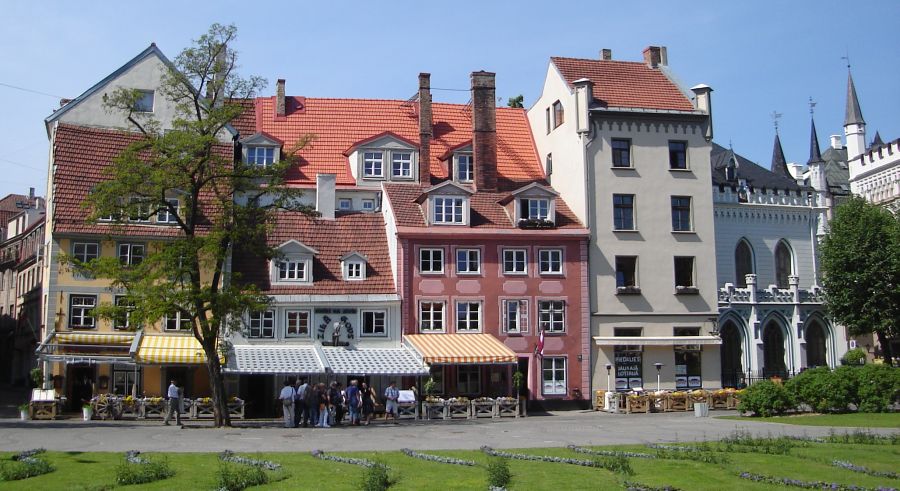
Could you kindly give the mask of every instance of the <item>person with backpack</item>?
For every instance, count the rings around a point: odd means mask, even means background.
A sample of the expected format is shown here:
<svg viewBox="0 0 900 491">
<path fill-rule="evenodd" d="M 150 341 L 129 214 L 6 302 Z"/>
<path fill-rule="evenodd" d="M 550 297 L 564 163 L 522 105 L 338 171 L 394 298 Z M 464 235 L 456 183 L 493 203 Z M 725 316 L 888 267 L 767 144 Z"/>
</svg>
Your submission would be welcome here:
<svg viewBox="0 0 900 491">
<path fill-rule="evenodd" d="M 328 394 L 324 383 L 318 383 L 316 391 L 318 398 L 318 410 L 319 416 L 318 427 L 325 428 L 331 428 L 328 423 L 329 409 L 329 403 Z"/>
<path fill-rule="evenodd" d="M 330 424 L 334 426 L 340 426 L 344 415 L 344 406 L 343 395 L 341 389 L 341 383 L 334 381 L 332 383 L 328 393 L 331 410 Z"/>
<path fill-rule="evenodd" d="M 298 427 L 302 424 L 303 427 L 307 427 L 308 415 L 308 411 L 306 403 L 306 392 L 308 388 L 307 380 L 298 378 L 296 384 L 296 391 L 294 405 L 295 403 L 295 413 L 294 428 Z"/>
<path fill-rule="evenodd" d="M 310 425 L 314 427 L 318 425 L 319 417 L 319 398 L 316 383 L 309 383 L 305 393 L 305 403 L 307 412 L 304 421 L 304 426 Z"/>
<path fill-rule="evenodd" d="M 361 400 L 360 391 L 358 387 L 358 381 L 354 379 L 355 380 L 351 380 L 345 392 L 345 400 L 349 409 L 349 421 L 351 426 L 360 426 L 360 412 Z"/>
</svg>

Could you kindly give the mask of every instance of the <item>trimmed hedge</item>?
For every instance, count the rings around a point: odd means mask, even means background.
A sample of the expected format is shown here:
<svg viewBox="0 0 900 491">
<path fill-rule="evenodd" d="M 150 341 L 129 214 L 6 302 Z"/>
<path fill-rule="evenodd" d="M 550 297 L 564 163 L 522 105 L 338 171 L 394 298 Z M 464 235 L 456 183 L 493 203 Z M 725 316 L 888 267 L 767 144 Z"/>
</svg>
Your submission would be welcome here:
<svg viewBox="0 0 900 491">
<path fill-rule="evenodd" d="M 757 415 L 765 417 L 782 414 L 787 411 L 797 406 L 792 395 L 783 384 L 765 380 L 756 383 L 747 388 L 741 398 L 738 410 L 745 412 L 751 412 Z"/>
</svg>

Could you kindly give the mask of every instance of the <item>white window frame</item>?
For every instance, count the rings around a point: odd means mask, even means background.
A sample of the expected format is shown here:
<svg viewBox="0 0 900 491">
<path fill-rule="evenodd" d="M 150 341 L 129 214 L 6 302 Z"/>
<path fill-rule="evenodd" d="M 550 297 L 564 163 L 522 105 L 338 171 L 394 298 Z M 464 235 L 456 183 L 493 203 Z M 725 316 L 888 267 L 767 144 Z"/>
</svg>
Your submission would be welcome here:
<svg viewBox="0 0 900 491">
<path fill-rule="evenodd" d="M 517 248 L 508 248 L 502 250 L 502 267 L 504 275 L 527 275 L 528 269 L 527 249 Z M 510 261 L 513 267 L 512 269 L 508 268 Z M 519 265 L 521 265 L 521 270 L 517 270 Z M 521 258 L 515 257 L 521 254 Z M 513 256 L 508 259 L 508 256 Z"/>
<path fill-rule="evenodd" d="M 525 333 L 529 331 L 528 315 L 529 313 L 529 301 L 526 299 L 505 299 L 501 301 L 501 312 L 503 332 L 514 334 Z"/>
<path fill-rule="evenodd" d="M 344 261 L 344 279 L 350 281 L 360 281 L 366 279 L 365 269 L 366 271 L 366 266 L 365 262 L 358 260 Z"/>
<path fill-rule="evenodd" d="M 69 295 L 69 329 L 97 329 L 97 319 L 90 311 L 97 306 L 97 295 Z M 74 323 L 77 318 L 79 323 Z"/>
<path fill-rule="evenodd" d="M 402 151 L 396 150 L 391 152 L 391 175 L 392 179 L 404 180 L 408 180 L 412 179 L 413 165 L 413 151 Z"/>
<path fill-rule="evenodd" d="M 364 179 L 384 179 L 384 160 L 385 150 L 378 150 L 372 149 L 370 150 L 363 150 L 362 155 L 362 174 Z"/>
<path fill-rule="evenodd" d="M 114 304 L 118 307 L 123 305 L 126 309 L 124 316 L 124 324 L 120 323 L 120 319 L 118 318 L 113 321 L 113 328 L 116 330 L 128 330 L 132 328 L 130 320 L 131 311 L 134 308 L 133 303 L 130 305 L 124 301 L 127 297 L 126 295 L 114 295 Z"/>
<path fill-rule="evenodd" d="M 563 300 L 543 299 L 537 301 L 538 311 L 538 329 L 548 333 L 566 333 L 566 302 Z"/>
<path fill-rule="evenodd" d="M 457 368 L 457 383 L 456 385 L 457 391 L 461 394 L 473 395 L 481 393 L 481 385 L 482 367 L 477 365 L 459 365 Z"/>
<path fill-rule="evenodd" d="M 182 314 L 182 311 L 177 311 L 171 314 L 168 314 L 163 317 L 163 327 L 165 332 L 185 332 L 190 330 L 192 326 L 191 325 L 192 319 Z M 170 320 L 174 322 L 176 328 L 170 328 Z"/>
<path fill-rule="evenodd" d="M 538 252 L 539 273 L 542 275 L 563 275 L 564 258 L 562 249 L 554 248 L 552 249 L 539 249 Z M 552 268 L 555 264 L 556 268 Z"/>
<path fill-rule="evenodd" d="M 541 367 L 541 386 L 543 395 L 567 395 L 567 357 L 546 356 L 542 358 Z M 562 376 L 561 381 L 557 375 L 561 372 Z M 549 368 L 544 365 L 548 363 L 551 365 Z M 550 376 L 548 379 L 548 371 Z"/>
<path fill-rule="evenodd" d="M 472 153 L 456 153 L 453 158 L 454 160 L 454 177 L 457 182 L 466 183 L 470 183 L 474 181 L 474 158 Z M 465 169 L 463 166 L 463 159 L 465 162 Z"/>
<path fill-rule="evenodd" d="M 170 213 L 168 207 L 163 207 L 158 211 L 156 219 L 157 223 L 166 224 L 173 224 L 177 223 L 177 218 Z M 172 199 L 167 199 L 166 202 L 170 205 L 172 205 L 175 210 L 175 216 L 180 212 L 179 203 L 179 199 Z"/>
<path fill-rule="evenodd" d="M 435 275 L 444 274 L 444 248 L 421 248 L 419 251 L 419 274 L 433 274 Z M 440 268 L 439 270 L 431 269 L 436 263 Z M 422 265 L 427 264 L 429 265 L 429 269 L 425 269 Z M 439 260 L 434 259 L 435 254 L 439 255 Z M 430 256 L 426 262 L 425 253 Z"/>
<path fill-rule="evenodd" d="M 310 310 L 296 309 L 290 309 L 285 311 L 285 338 L 310 338 L 312 331 L 312 313 Z M 300 322 L 303 318 L 305 314 L 305 334 L 298 332 L 301 326 Z M 292 314 L 297 314 L 296 320 L 298 325 L 292 326 L 292 319 L 291 320 Z M 293 326 L 298 331 L 294 333 L 290 332 Z"/>
<path fill-rule="evenodd" d="M 247 319 L 247 329 L 246 333 L 248 338 L 253 339 L 273 339 L 275 336 L 275 311 L 270 309 L 265 311 L 249 312 Z M 254 336 L 254 330 L 258 333 Z"/>
<path fill-rule="evenodd" d="M 433 196 L 431 200 L 432 223 L 442 225 L 464 225 L 467 223 L 468 209 L 468 198 L 460 196 Z M 440 215 L 438 212 L 439 208 L 441 211 Z"/>
<path fill-rule="evenodd" d="M 86 263 L 92 260 L 100 257 L 101 248 L 99 242 L 72 242 L 72 254 L 75 259 L 83 263 Z M 93 254 L 89 252 L 89 246 L 93 246 L 95 251 Z M 83 246 L 83 252 L 79 254 L 78 250 L 79 246 Z"/>
<path fill-rule="evenodd" d="M 139 265 L 146 257 L 146 245 L 142 243 L 121 242 L 117 244 L 117 256 L 121 264 L 131 266 Z M 139 254 L 135 252 L 139 250 Z"/>
<path fill-rule="evenodd" d="M 131 222 L 140 223 L 149 223 L 152 215 L 151 204 L 133 196 L 130 200 L 130 205 L 136 205 L 136 214 L 129 213 L 127 220 Z"/>
<path fill-rule="evenodd" d="M 384 310 L 362 310 L 360 313 L 360 336 L 365 337 L 387 337 L 387 312 Z M 371 321 L 371 332 L 367 332 L 367 322 L 370 317 Z M 380 316 L 380 332 L 376 329 L 378 326 L 379 318 Z"/>
<path fill-rule="evenodd" d="M 419 300 L 418 305 L 418 322 L 419 332 L 444 332 L 446 329 L 447 316 L 446 301 L 440 300 Z M 425 308 L 426 305 L 430 307 L 426 312 Z M 435 309 L 434 306 L 439 306 L 439 309 Z"/>
<path fill-rule="evenodd" d="M 373 199 L 363 199 L 361 200 L 362 210 L 365 211 L 374 211 L 375 209 L 375 200 Z"/>
<path fill-rule="evenodd" d="M 549 220 L 552 213 L 552 207 L 551 200 L 547 198 L 520 198 L 524 205 L 525 206 L 520 206 L 520 212 L 525 211 L 520 218 L 526 219 L 543 220 Z M 532 208 L 533 204 L 536 204 L 536 215 L 532 216 Z M 546 213 L 541 214 L 542 211 Z"/>
<path fill-rule="evenodd" d="M 456 250 L 456 259 L 455 264 L 457 275 L 476 275 L 481 273 L 481 250 L 476 248 L 460 248 Z M 473 261 L 473 254 L 474 256 L 475 269 L 469 269 Z M 465 255 L 465 257 L 461 259 L 461 255 Z M 462 263 L 464 267 L 459 267 Z"/>
<path fill-rule="evenodd" d="M 248 145 L 246 151 L 247 159 L 247 163 L 260 167 L 267 167 L 274 164 L 276 161 L 276 155 L 275 148 L 271 146 L 253 145 Z"/>
<path fill-rule="evenodd" d="M 481 332 L 483 321 L 483 303 L 479 301 L 467 300 L 458 300 L 456 303 L 456 332 L 470 333 Z"/>
<path fill-rule="evenodd" d="M 340 198 L 338 201 L 338 210 L 343 211 L 351 211 L 352 209 L 352 199 L 348 198 Z"/>
<path fill-rule="evenodd" d="M 273 268 L 273 283 L 278 284 L 287 284 L 310 283 L 312 262 L 311 258 L 301 257 L 294 257 L 289 256 L 272 260 Z M 282 279 L 282 273 L 283 269 L 286 273 Z"/>
</svg>

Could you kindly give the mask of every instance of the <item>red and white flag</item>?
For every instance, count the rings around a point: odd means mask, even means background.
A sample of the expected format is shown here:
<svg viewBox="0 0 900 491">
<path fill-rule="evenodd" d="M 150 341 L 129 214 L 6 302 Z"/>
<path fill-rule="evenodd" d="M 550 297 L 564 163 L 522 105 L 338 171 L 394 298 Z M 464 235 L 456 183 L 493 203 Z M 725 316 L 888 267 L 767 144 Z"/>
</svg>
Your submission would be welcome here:
<svg viewBox="0 0 900 491">
<path fill-rule="evenodd" d="M 542 357 L 544 354 L 544 331 L 545 330 L 541 329 L 537 349 L 538 354 Z"/>
</svg>

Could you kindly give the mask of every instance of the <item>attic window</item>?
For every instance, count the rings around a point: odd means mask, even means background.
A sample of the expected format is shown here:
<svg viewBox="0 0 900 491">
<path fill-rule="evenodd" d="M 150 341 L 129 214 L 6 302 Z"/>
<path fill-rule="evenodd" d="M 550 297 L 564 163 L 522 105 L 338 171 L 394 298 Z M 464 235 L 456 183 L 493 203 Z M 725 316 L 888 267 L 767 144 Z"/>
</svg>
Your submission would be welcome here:
<svg viewBox="0 0 900 491">
<path fill-rule="evenodd" d="M 454 156 L 455 164 L 455 177 L 458 182 L 468 183 L 474 181 L 474 172 L 472 155 L 467 153 L 459 153 Z"/>
<path fill-rule="evenodd" d="M 139 94 L 134 103 L 133 108 L 135 112 L 149 113 L 153 112 L 154 106 L 154 91 L 150 90 L 138 90 Z"/>
<path fill-rule="evenodd" d="M 341 258 L 342 269 L 344 280 L 349 281 L 358 281 L 366 279 L 367 265 L 365 256 L 357 252 L 351 252 Z"/>
<path fill-rule="evenodd" d="M 433 207 L 432 221 L 436 224 L 450 224 L 461 225 L 466 223 L 467 205 L 468 199 L 456 196 L 449 197 L 435 197 L 432 199 Z"/>
<path fill-rule="evenodd" d="M 247 162 L 258 166 L 265 167 L 273 164 L 275 160 L 273 147 L 249 146 L 247 149 Z"/>
<path fill-rule="evenodd" d="M 564 112 L 563 105 L 558 100 L 552 104 L 553 126 L 554 129 L 558 127 L 564 123 Z"/>
<path fill-rule="evenodd" d="M 525 198 L 520 200 L 520 217 L 524 219 L 535 220 L 545 220 L 549 219 L 550 213 L 550 199 Z"/>
<path fill-rule="evenodd" d="M 271 260 L 270 278 L 272 283 L 286 285 L 304 283 L 308 284 L 313 282 L 313 273 L 312 269 L 313 257 L 318 252 L 313 249 L 298 242 L 293 240 L 285 243 L 277 248 L 282 255 Z"/>
</svg>

